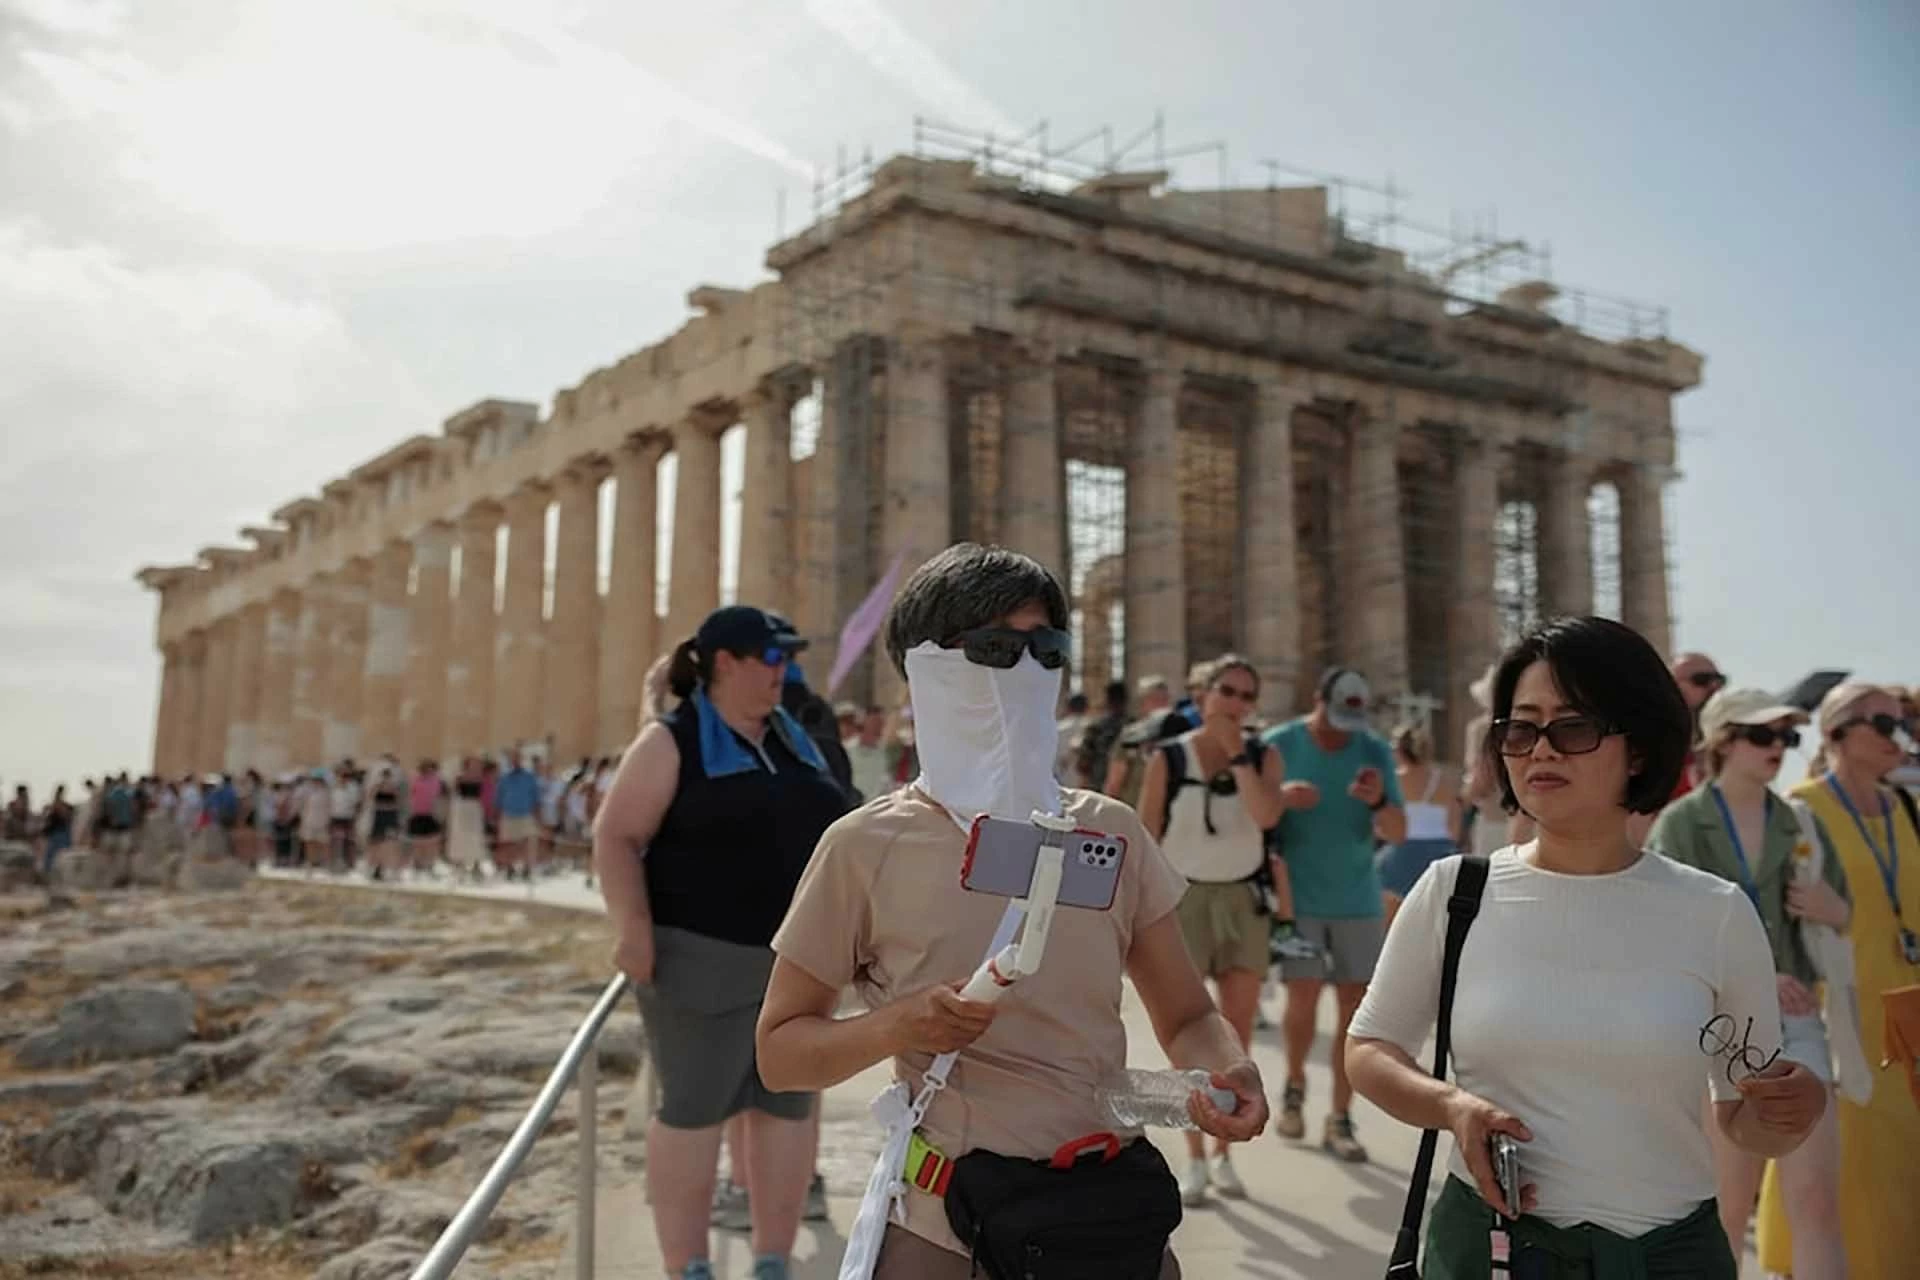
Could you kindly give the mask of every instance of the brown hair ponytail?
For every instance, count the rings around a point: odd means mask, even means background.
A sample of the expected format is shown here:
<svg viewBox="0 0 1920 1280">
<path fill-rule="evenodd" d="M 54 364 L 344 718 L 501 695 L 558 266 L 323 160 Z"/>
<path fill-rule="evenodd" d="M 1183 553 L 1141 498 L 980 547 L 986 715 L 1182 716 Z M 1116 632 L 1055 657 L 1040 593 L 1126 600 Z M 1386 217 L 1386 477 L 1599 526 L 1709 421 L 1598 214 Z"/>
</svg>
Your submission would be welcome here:
<svg viewBox="0 0 1920 1280">
<path fill-rule="evenodd" d="M 694 691 L 703 681 L 706 675 L 697 647 L 696 637 L 688 637 L 675 647 L 670 657 L 667 670 L 667 686 L 677 698 L 684 699 L 691 696 Z"/>
</svg>

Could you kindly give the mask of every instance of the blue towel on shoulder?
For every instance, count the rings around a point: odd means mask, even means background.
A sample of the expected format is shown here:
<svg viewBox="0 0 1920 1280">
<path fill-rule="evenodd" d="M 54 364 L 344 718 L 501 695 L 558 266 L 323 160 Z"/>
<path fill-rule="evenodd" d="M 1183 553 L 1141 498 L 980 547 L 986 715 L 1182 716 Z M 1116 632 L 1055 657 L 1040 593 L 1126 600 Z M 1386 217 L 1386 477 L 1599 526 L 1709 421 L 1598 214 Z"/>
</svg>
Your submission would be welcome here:
<svg viewBox="0 0 1920 1280">
<path fill-rule="evenodd" d="M 762 767 L 760 758 L 723 719 L 708 699 L 703 689 L 697 689 L 690 699 L 697 715 L 702 768 L 708 778 L 718 778 L 753 771 Z M 779 736 L 790 752 L 804 764 L 820 774 L 826 771 L 824 758 L 801 726 L 782 708 L 776 708 L 769 719 L 769 728 Z"/>
</svg>

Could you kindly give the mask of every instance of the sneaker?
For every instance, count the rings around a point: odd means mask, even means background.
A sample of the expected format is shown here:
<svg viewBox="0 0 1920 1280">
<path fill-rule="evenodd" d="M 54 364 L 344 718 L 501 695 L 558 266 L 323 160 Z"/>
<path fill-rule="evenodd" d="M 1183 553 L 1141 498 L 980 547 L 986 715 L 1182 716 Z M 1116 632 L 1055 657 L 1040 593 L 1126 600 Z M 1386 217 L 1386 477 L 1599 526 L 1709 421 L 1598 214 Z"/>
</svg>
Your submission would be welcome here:
<svg viewBox="0 0 1920 1280">
<path fill-rule="evenodd" d="M 1209 1180 L 1209 1167 L 1205 1158 L 1190 1158 L 1185 1174 L 1180 1181 L 1180 1192 L 1182 1203 L 1187 1207 L 1199 1207 L 1206 1203 Z"/>
<path fill-rule="evenodd" d="M 689 1262 L 680 1273 L 679 1280 L 714 1280 L 714 1271 L 709 1260 L 701 1258 Z"/>
<path fill-rule="evenodd" d="M 710 1224 L 717 1229 L 729 1231 L 748 1231 L 751 1227 L 750 1204 L 748 1190 L 725 1179 L 716 1185 L 710 1216 Z"/>
<path fill-rule="evenodd" d="M 755 1259 L 750 1275 L 752 1280 L 790 1280 L 790 1268 L 787 1258 L 775 1255 L 763 1255 Z"/>
<path fill-rule="evenodd" d="M 1277 1135 L 1290 1140 L 1302 1140 L 1305 1132 L 1303 1109 L 1305 1095 L 1304 1086 L 1288 1083 L 1283 1091 L 1280 1113 L 1275 1125 Z"/>
<path fill-rule="evenodd" d="M 822 1222 L 829 1220 L 829 1215 L 826 1192 L 823 1177 L 816 1173 L 810 1181 L 804 1202 L 803 1221 Z"/>
<path fill-rule="evenodd" d="M 1214 1158 L 1210 1170 L 1211 1183 L 1217 1187 L 1222 1196 L 1231 1199 L 1244 1199 L 1247 1195 L 1246 1188 L 1231 1163 L 1229 1154 L 1223 1152 Z"/>
<path fill-rule="evenodd" d="M 1338 1113 L 1328 1115 L 1322 1143 L 1323 1149 L 1349 1163 L 1362 1164 L 1368 1162 L 1368 1153 L 1355 1137 L 1354 1127 L 1350 1115 Z"/>
</svg>

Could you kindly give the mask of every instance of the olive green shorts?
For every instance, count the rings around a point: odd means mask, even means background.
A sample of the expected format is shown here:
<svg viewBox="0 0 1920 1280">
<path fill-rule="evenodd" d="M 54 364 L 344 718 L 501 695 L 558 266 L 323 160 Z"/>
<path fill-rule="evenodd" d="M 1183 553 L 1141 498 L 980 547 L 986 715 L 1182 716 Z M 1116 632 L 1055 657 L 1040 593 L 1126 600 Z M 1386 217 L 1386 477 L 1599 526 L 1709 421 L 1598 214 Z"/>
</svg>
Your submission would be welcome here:
<svg viewBox="0 0 1920 1280">
<path fill-rule="evenodd" d="M 1234 969 L 1263 974 L 1269 965 L 1269 917 L 1262 912 L 1257 889 L 1250 881 L 1229 882 L 1192 882 L 1178 905 L 1177 914 L 1182 933 L 1199 973 L 1206 977 L 1217 977 Z"/>
</svg>

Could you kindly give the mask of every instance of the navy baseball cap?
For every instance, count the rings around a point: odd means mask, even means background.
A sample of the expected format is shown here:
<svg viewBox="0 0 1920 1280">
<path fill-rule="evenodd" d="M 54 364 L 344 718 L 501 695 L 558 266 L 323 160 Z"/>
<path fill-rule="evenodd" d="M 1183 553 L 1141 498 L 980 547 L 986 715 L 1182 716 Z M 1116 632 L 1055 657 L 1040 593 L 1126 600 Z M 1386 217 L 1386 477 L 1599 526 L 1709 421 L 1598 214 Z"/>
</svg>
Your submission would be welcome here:
<svg viewBox="0 0 1920 1280">
<path fill-rule="evenodd" d="M 733 654 L 758 656 L 772 649 L 780 650 L 790 657 L 809 646 L 784 617 L 745 605 L 722 607 L 709 615 L 698 628 L 695 639 L 696 646 L 702 653 L 709 654 L 725 651 Z"/>
</svg>

